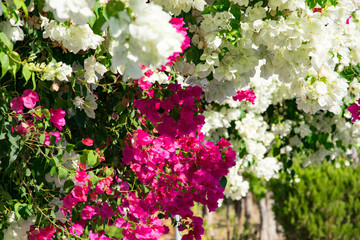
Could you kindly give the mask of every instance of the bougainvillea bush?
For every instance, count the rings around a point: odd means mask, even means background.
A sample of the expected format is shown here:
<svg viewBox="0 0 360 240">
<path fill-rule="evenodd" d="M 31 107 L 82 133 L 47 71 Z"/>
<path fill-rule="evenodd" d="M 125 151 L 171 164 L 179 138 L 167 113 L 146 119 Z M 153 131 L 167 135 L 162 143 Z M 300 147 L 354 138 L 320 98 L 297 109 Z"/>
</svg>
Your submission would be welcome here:
<svg viewBox="0 0 360 240">
<path fill-rule="evenodd" d="M 289 158 L 291 148 L 311 154 L 321 150 L 324 156 L 334 153 L 346 153 L 353 143 L 350 133 L 356 136 L 356 125 L 346 121 L 346 107 L 355 102 L 360 88 L 357 80 L 358 68 L 359 13 L 357 1 L 322 2 L 286 1 L 215 1 L 193 0 L 176 1 L 158 0 L 8 0 L 0 2 L 0 100 L 0 239 L 158 239 L 172 227 L 164 225 L 163 219 L 170 219 L 183 233 L 182 239 L 200 239 L 204 231 L 201 218 L 194 215 L 191 209 L 196 201 L 214 212 L 225 193 L 238 198 L 246 193 L 246 183 L 241 174 L 247 170 L 267 180 L 282 168 L 293 175 Z M 174 220 L 175 215 L 182 217 L 180 223 Z M 312 122 L 315 128 L 301 123 Z M 349 109 L 357 115 L 356 106 Z M 316 127 L 317 122 L 327 125 Z"/>
<path fill-rule="evenodd" d="M 194 215 L 191 209 L 195 202 L 205 205 L 213 212 L 217 207 L 219 199 L 223 198 L 224 178 L 229 168 L 235 165 L 235 154 L 228 141 L 207 142 L 201 130 L 204 123 L 201 87 L 182 84 L 182 77 L 172 67 L 190 43 L 185 23 L 182 18 L 176 18 L 162 10 L 161 6 L 143 1 L 94 1 L 11 1 L 1 2 L 0 45 L 1 72 L 0 163 L 0 217 L 1 239 L 157 239 L 170 229 L 161 221 L 179 215 L 182 222 L 176 223 L 184 233 L 183 239 L 199 239 L 204 232 L 201 218 Z"/>
</svg>

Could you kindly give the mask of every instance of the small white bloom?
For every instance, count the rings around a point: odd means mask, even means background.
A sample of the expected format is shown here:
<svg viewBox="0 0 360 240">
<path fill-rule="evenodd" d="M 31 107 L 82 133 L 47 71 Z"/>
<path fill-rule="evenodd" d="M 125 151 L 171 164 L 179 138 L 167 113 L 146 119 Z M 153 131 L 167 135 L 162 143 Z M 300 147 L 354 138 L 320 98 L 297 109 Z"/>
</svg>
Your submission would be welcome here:
<svg viewBox="0 0 360 240">
<path fill-rule="evenodd" d="M 8 39 L 9 39 L 14 42 L 19 41 L 23 41 L 24 39 L 24 34 L 22 28 L 21 30 L 21 26 L 23 26 L 22 22 L 19 19 L 18 23 L 15 24 L 15 20 L 14 22 L 12 19 L 9 21 L 4 21 L 0 22 L 0 30 L 4 32 Z"/>
<path fill-rule="evenodd" d="M 96 60 L 94 56 L 90 56 L 89 58 L 85 59 L 84 63 L 85 71 L 85 81 L 88 83 L 94 84 L 98 83 L 98 78 L 97 74 L 101 76 L 103 76 L 106 71 L 107 73 L 107 70 L 105 66 L 98 62 Z"/>
<path fill-rule="evenodd" d="M 61 81 L 68 81 L 68 77 L 71 77 L 72 71 L 72 67 L 61 62 L 59 62 L 55 64 L 52 62 L 51 62 L 42 70 L 43 76 L 42 74 L 42 79 L 47 80 L 55 80 L 55 78 Z"/>
<path fill-rule="evenodd" d="M 85 101 L 81 98 L 77 96 L 73 102 L 76 107 L 82 110 L 83 109 L 89 118 L 91 118 L 95 119 L 95 111 L 93 110 L 96 110 L 98 105 L 97 105 L 95 97 L 95 95 L 91 94 L 90 94 L 86 96 Z"/>
</svg>

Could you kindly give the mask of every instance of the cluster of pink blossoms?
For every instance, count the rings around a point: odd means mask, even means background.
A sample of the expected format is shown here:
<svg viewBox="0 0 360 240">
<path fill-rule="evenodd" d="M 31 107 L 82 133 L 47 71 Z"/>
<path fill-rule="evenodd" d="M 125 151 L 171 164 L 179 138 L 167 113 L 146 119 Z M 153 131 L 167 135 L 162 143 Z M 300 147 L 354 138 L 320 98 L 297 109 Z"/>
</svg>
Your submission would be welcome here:
<svg viewBox="0 0 360 240">
<path fill-rule="evenodd" d="M 351 113 L 353 118 L 352 117 L 352 122 L 355 122 L 356 120 L 360 120 L 360 98 L 359 100 L 358 98 L 357 103 L 353 103 L 352 105 L 347 108 L 350 113 Z"/>
<path fill-rule="evenodd" d="M 33 225 L 32 227 L 31 225 L 29 235 L 29 240 L 51 240 L 54 235 L 56 231 L 56 228 L 52 225 L 48 225 L 47 227 L 39 229 L 35 229 Z"/>
<path fill-rule="evenodd" d="M 223 198 L 223 193 L 224 189 L 220 183 L 220 179 L 228 173 L 228 169 L 235 165 L 235 152 L 229 147 L 230 143 L 224 140 L 219 141 L 217 145 L 211 142 L 204 141 L 202 132 L 195 131 L 187 135 L 178 136 L 174 138 L 167 136 L 161 136 L 157 137 L 150 135 L 142 130 L 138 129 L 131 137 L 131 144 L 123 152 L 123 162 L 130 165 L 130 167 L 135 173 L 138 179 L 150 189 L 149 193 L 143 200 L 146 207 L 146 212 L 149 216 L 159 211 L 171 214 L 173 216 L 177 214 L 181 216 L 184 221 L 181 229 L 189 228 L 189 233 L 182 238 L 185 239 L 200 239 L 205 230 L 202 227 L 202 219 L 194 216 L 190 208 L 194 206 L 194 202 L 198 202 L 208 207 L 209 211 L 215 211 L 218 205 L 218 200 Z"/>
<path fill-rule="evenodd" d="M 83 163 L 76 171 L 74 179 L 75 185 L 71 192 L 63 198 L 62 212 L 70 220 L 63 224 L 73 236 L 86 237 L 91 240 L 107 240 L 112 238 L 105 235 L 104 229 L 94 233 L 94 225 L 101 226 L 115 227 L 121 229 L 124 240 L 134 240 L 141 239 L 158 240 L 162 234 L 167 233 L 168 229 L 158 217 L 160 212 L 165 218 L 179 214 L 182 219 L 180 230 L 187 230 L 187 234 L 182 239 L 200 239 L 204 232 L 202 218 L 194 216 L 191 207 L 198 202 L 208 207 L 210 211 L 214 211 L 218 205 L 218 200 L 222 198 L 224 189 L 220 183 L 221 178 L 227 174 L 229 168 L 235 165 L 235 153 L 231 148 L 229 142 L 222 140 L 217 143 L 206 142 L 200 130 L 204 123 L 203 116 L 197 114 L 201 109 L 199 104 L 201 89 L 197 87 L 188 87 L 184 90 L 178 84 L 170 84 L 168 90 L 169 96 L 163 99 L 156 99 L 148 98 L 135 101 L 135 105 L 154 126 L 156 131 L 150 131 L 138 129 L 129 136 L 129 140 L 123 152 L 123 165 L 128 165 L 135 176 L 137 188 L 128 183 L 133 175 L 128 173 L 124 175 L 106 174 L 107 167 L 102 167 L 94 179 L 94 169 L 87 168 Z M 93 145 L 91 139 L 83 139 L 83 143 L 89 146 Z M 170 129 L 162 128 L 162 124 Z M 155 136 L 149 132 L 156 132 Z M 174 118 L 177 112 L 179 117 Z"/>
<path fill-rule="evenodd" d="M 10 103 L 10 107 L 15 111 L 16 115 L 15 119 L 19 119 L 20 114 L 24 120 L 21 120 L 19 124 L 14 129 L 23 136 L 29 133 L 36 135 L 37 131 L 34 122 L 45 118 L 43 106 L 36 106 L 37 102 L 39 101 L 39 97 L 37 93 L 30 89 L 26 89 L 21 96 L 16 97 L 12 99 Z M 50 108 L 50 114 L 51 116 L 49 120 L 57 128 L 61 131 L 63 126 L 66 124 L 65 119 L 66 112 L 60 108 L 61 109 L 54 109 Z M 49 132 L 44 131 L 45 137 L 44 145 L 50 145 L 50 134 L 56 137 L 55 143 L 60 139 L 60 132 L 58 131 Z M 27 113 L 23 113 L 26 107 L 29 111 Z"/>
<path fill-rule="evenodd" d="M 237 95 L 233 97 L 233 100 L 236 101 L 241 101 L 245 99 L 247 101 L 252 103 L 252 104 L 256 103 L 254 102 L 256 98 L 254 91 L 255 90 L 240 90 L 242 91 L 237 91 Z"/>
<path fill-rule="evenodd" d="M 177 31 L 179 33 L 183 35 L 184 37 L 184 41 L 182 42 L 181 49 L 182 50 L 180 53 L 178 52 L 175 53 L 167 59 L 169 59 L 168 65 L 172 66 L 177 59 L 181 57 L 180 54 L 181 53 L 188 47 L 190 46 L 190 39 L 187 35 L 187 27 L 182 27 L 186 24 L 185 23 L 183 20 L 183 18 L 177 18 L 173 17 L 170 22 Z"/>
<path fill-rule="evenodd" d="M 200 99 L 202 91 L 200 87 L 188 87 L 183 90 L 179 84 L 171 84 L 167 87 L 172 93 L 169 97 L 162 99 L 155 99 L 149 98 L 134 101 L 134 105 L 156 128 L 158 136 L 152 135 L 139 129 L 130 136 L 130 144 L 123 150 L 123 162 L 133 170 L 140 181 L 148 187 L 150 191 L 143 200 L 146 206 L 144 214 L 152 215 L 159 211 L 169 214 L 173 216 L 177 214 L 181 216 L 183 220 L 180 230 L 189 229 L 188 234 L 184 235 L 182 239 L 200 239 L 204 231 L 202 227 L 202 219 L 194 216 L 191 207 L 198 202 L 208 207 L 210 211 L 214 211 L 218 205 L 218 200 L 223 198 L 224 189 L 220 183 L 220 179 L 228 173 L 228 169 L 235 165 L 235 159 L 236 155 L 226 140 L 219 141 L 217 145 L 211 142 L 204 141 L 204 135 L 199 131 L 204 123 L 204 117 L 196 114 L 202 108 L 196 105 Z"/>
<path fill-rule="evenodd" d="M 103 167 L 98 176 L 96 181 L 91 181 L 92 175 L 87 173 L 92 169 L 86 169 L 84 165 L 81 165 L 81 169 L 77 169 L 74 180 L 76 184 L 69 195 L 66 195 L 63 200 L 62 213 L 70 219 L 64 225 L 72 235 L 80 237 L 87 237 L 91 240 L 110 240 L 111 238 L 105 235 L 103 230 L 94 233 L 93 225 L 101 226 L 105 225 L 122 229 L 123 240 L 130 240 L 145 239 L 154 240 L 159 239 L 161 235 L 166 232 L 166 228 L 162 225 L 162 221 L 156 216 L 149 215 L 145 201 L 140 197 L 144 194 L 140 191 L 136 193 L 129 191 L 130 187 L 127 181 L 121 179 L 120 176 L 106 175 L 107 167 Z M 80 214 L 71 215 L 76 212 Z"/>
<path fill-rule="evenodd" d="M 146 117 L 156 128 L 160 135 L 174 137 L 182 135 L 187 135 L 200 129 L 205 124 L 205 119 L 203 115 L 194 116 L 199 109 L 195 104 L 195 100 L 200 100 L 202 89 L 199 87 L 188 87 L 183 90 L 179 84 L 169 84 L 168 89 L 174 93 L 170 97 L 165 99 L 151 98 L 136 100 L 134 100 L 134 106 L 138 108 L 142 115 L 146 115 Z"/>
</svg>

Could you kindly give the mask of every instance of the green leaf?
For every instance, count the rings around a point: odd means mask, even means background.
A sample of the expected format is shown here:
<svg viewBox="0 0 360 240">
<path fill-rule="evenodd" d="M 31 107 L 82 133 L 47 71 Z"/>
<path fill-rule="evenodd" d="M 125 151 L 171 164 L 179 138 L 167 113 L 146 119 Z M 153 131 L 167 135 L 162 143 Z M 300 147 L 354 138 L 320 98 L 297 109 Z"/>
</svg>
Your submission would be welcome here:
<svg viewBox="0 0 360 240">
<path fill-rule="evenodd" d="M 84 150 L 82 155 L 80 157 L 80 162 L 86 164 L 87 162 L 89 166 L 94 166 L 99 163 L 98 161 L 98 157 L 97 153 L 93 150 Z"/>
<path fill-rule="evenodd" d="M 51 118 L 51 114 L 49 110 L 45 108 L 41 110 L 43 111 L 42 112 L 47 120 L 50 120 Z"/>
<path fill-rule="evenodd" d="M 45 136 L 46 138 L 45 134 L 41 134 L 39 137 L 38 143 L 39 142 L 40 144 L 44 144 L 45 140 Z"/>
<path fill-rule="evenodd" d="M 9 68 L 9 59 L 8 55 L 3 52 L 0 52 L 0 60 L 2 72 L 1 73 L 1 78 L 5 75 Z"/>
<path fill-rule="evenodd" d="M 31 75 L 31 72 L 27 64 L 25 64 L 24 66 L 23 64 L 22 72 L 23 76 L 26 81 L 26 84 L 29 79 L 30 79 Z"/>
<path fill-rule="evenodd" d="M 64 183 L 63 188 L 67 194 L 69 194 L 73 188 L 74 186 L 74 182 L 71 180 L 66 180 Z"/>
<path fill-rule="evenodd" d="M 50 171 L 50 174 L 53 178 L 57 173 L 57 167 L 53 166 Z"/>
<path fill-rule="evenodd" d="M 19 208 L 22 204 L 18 202 L 17 202 L 14 207 L 14 211 L 16 219 L 16 220 L 20 220 L 21 217 L 19 213 Z"/>
<path fill-rule="evenodd" d="M 13 45 L 12 43 L 7 37 L 3 31 L 0 31 L 0 41 L 6 46 L 8 50 L 12 51 L 13 49 Z"/>
<path fill-rule="evenodd" d="M 32 77 L 33 89 L 34 91 L 36 88 L 35 75 L 35 74 L 33 71 L 31 77 Z"/>
<path fill-rule="evenodd" d="M 7 192 L 5 191 L 1 191 L 0 189 L 0 195 L 4 200 L 8 201 L 12 199 L 11 195 Z"/>
<path fill-rule="evenodd" d="M 106 7 L 104 8 L 103 15 L 107 21 L 112 16 L 117 17 L 119 12 L 123 10 L 124 10 L 125 4 L 122 2 L 114 0 L 111 0 L 111 1 L 107 3 Z"/>
<path fill-rule="evenodd" d="M 67 144 L 66 146 L 66 150 L 69 154 L 75 147 L 75 145 L 73 144 Z"/>
<path fill-rule="evenodd" d="M 227 178 L 224 176 L 223 176 L 220 181 L 221 186 L 224 188 L 226 187 L 227 182 Z"/>
<path fill-rule="evenodd" d="M 59 178 L 61 179 L 65 179 L 68 175 L 68 171 L 64 168 L 60 167 L 62 168 L 59 168 Z"/>
<path fill-rule="evenodd" d="M 95 166 L 98 162 L 98 156 L 96 152 L 92 150 L 89 152 L 88 159 L 88 165 L 91 166 Z"/>
<path fill-rule="evenodd" d="M 17 9 L 21 8 L 24 3 L 24 1 L 22 0 L 13 0 L 14 4 L 15 4 L 16 8 Z"/>
<path fill-rule="evenodd" d="M 21 65 L 21 60 L 20 56 L 17 52 L 13 51 L 10 54 L 11 57 L 10 58 L 11 72 L 15 79 L 16 79 L 16 74 L 19 69 L 20 69 Z"/>
</svg>

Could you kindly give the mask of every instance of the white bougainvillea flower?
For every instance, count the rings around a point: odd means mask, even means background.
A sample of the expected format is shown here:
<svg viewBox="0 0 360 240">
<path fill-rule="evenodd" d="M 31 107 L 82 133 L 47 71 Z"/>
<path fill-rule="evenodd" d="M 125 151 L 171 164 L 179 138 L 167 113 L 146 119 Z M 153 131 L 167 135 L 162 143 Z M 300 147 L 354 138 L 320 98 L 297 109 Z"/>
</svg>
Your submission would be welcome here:
<svg viewBox="0 0 360 240">
<path fill-rule="evenodd" d="M 154 0 L 155 3 L 160 5 L 167 11 L 169 11 L 176 15 L 178 15 L 182 12 L 181 11 L 187 12 L 190 11 L 191 8 L 194 8 L 200 11 L 203 11 L 205 4 L 206 6 L 206 1 L 202 0 Z"/>
<path fill-rule="evenodd" d="M 71 22 L 79 25 L 83 25 L 87 23 L 90 17 L 92 17 L 94 14 L 92 10 L 96 2 L 95 0 L 45 0 L 45 7 L 42 9 L 45 11 L 52 11 L 54 15 L 56 20 L 60 22 L 63 22 L 70 18 Z"/>
<path fill-rule="evenodd" d="M 103 27 L 109 27 L 110 34 L 114 39 L 114 43 L 110 44 L 109 51 L 112 56 L 112 68 L 122 74 L 126 75 L 124 79 L 128 76 L 132 78 L 139 78 L 142 74 L 140 64 L 156 68 L 167 63 L 168 57 L 172 56 L 175 52 L 181 52 L 181 45 L 184 40 L 184 36 L 175 29 L 170 22 L 171 17 L 168 13 L 164 12 L 160 6 L 153 3 L 147 3 L 143 0 L 136 0 L 129 2 L 129 7 L 133 10 L 134 20 L 130 21 L 130 16 L 125 12 L 120 12 L 117 18 L 111 17 L 108 24 Z"/>
<path fill-rule="evenodd" d="M 97 74 L 101 76 L 103 76 L 106 71 L 107 73 L 107 70 L 105 66 L 98 62 L 96 60 L 94 56 L 90 56 L 89 58 L 85 59 L 84 63 L 85 71 L 85 81 L 88 83 L 94 84 L 98 83 L 98 78 Z"/>
<path fill-rule="evenodd" d="M 15 23 L 15 20 L 13 19 L 8 20 L 10 21 L 4 21 L 0 22 L 0 30 L 4 32 L 8 39 L 9 39 L 14 42 L 19 41 L 23 41 L 24 39 L 24 34 L 22 29 L 20 28 L 24 25 L 23 24 L 20 20 Z M 1 13 L 0 15 L 1 17 Z"/>
<path fill-rule="evenodd" d="M 96 102 L 96 100 L 95 95 L 92 94 L 85 96 L 85 100 L 77 96 L 73 101 L 74 105 L 78 108 L 85 111 L 85 112 L 89 118 L 91 118 L 95 119 L 95 111 L 93 110 L 96 110 L 98 105 Z"/>
<path fill-rule="evenodd" d="M 51 62 L 43 69 L 42 74 L 43 72 L 42 79 L 47 80 L 54 80 L 56 79 L 62 81 L 68 81 L 68 77 L 70 77 L 72 73 L 72 69 L 71 66 L 61 62 L 59 62 L 55 64 L 52 62 Z"/>
<path fill-rule="evenodd" d="M 49 20 L 45 17 L 41 17 L 42 21 L 42 28 L 44 29 L 43 36 L 45 38 L 49 38 L 53 41 L 60 43 L 67 49 L 71 52 L 76 54 L 81 50 L 85 51 L 89 49 L 96 49 L 104 40 L 104 38 L 98 35 L 94 34 L 92 30 L 88 24 L 80 26 L 72 26 L 68 27 L 64 26 L 53 20 L 49 22 Z"/>
</svg>

